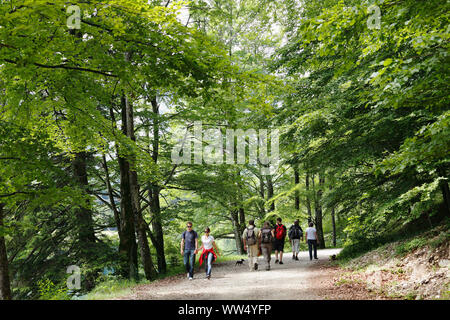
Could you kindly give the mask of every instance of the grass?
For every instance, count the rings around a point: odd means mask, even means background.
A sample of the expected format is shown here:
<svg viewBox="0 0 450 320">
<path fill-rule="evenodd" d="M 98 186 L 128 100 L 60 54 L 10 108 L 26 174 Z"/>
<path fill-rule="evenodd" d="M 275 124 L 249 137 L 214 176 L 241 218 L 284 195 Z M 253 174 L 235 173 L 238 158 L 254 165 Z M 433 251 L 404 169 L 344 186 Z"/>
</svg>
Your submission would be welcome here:
<svg viewBox="0 0 450 320">
<path fill-rule="evenodd" d="M 138 282 L 126 279 L 111 279 L 102 282 L 97 285 L 94 289 L 85 296 L 85 299 L 90 300 L 106 300 L 114 298 L 120 296 L 126 295 L 131 293 L 133 287 L 139 284 L 144 284 L 150 282 L 147 280 L 143 280 Z"/>
<path fill-rule="evenodd" d="M 422 237 L 418 237 L 402 243 L 396 248 L 396 255 L 401 256 L 403 256 L 417 249 L 425 246 L 428 244 L 428 240 Z"/>
</svg>

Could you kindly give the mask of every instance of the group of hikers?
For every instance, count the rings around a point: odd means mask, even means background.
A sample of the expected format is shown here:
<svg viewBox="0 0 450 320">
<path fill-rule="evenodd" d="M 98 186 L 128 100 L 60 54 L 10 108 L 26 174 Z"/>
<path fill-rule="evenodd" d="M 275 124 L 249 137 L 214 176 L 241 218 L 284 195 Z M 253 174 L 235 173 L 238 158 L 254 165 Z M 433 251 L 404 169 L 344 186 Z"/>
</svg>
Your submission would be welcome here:
<svg viewBox="0 0 450 320">
<path fill-rule="evenodd" d="M 286 226 L 282 225 L 282 218 L 277 218 L 274 228 L 269 221 L 265 221 L 261 228 L 257 228 L 253 220 L 249 220 L 248 225 L 243 232 L 242 237 L 244 250 L 247 251 L 250 271 L 258 270 L 258 256 L 263 255 L 265 263 L 265 269 L 270 270 L 271 253 L 274 248 L 275 252 L 275 264 L 283 264 L 283 254 L 286 235 L 289 239 L 292 247 L 292 259 L 299 261 L 298 254 L 300 250 L 300 240 L 306 240 L 308 247 L 310 260 L 317 259 L 317 245 L 319 241 L 317 236 L 317 232 L 312 222 L 309 223 L 309 227 L 305 230 L 305 238 L 299 220 L 295 220 L 293 225 L 287 230 Z M 199 248 L 198 236 L 197 232 L 193 230 L 193 226 L 192 222 L 187 222 L 186 229 L 182 234 L 181 239 L 181 253 L 186 270 L 188 279 L 192 280 L 194 276 L 195 257 L 198 252 L 202 252 L 199 258 L 200 267 L 205 261 L 205 270 L 207 280 L 211 277 L 212 264 L 220 254 L 219 250 L 212 235 L 209 228 L 205 228 L 201 241 L 202 245 Z"/>
</svg>

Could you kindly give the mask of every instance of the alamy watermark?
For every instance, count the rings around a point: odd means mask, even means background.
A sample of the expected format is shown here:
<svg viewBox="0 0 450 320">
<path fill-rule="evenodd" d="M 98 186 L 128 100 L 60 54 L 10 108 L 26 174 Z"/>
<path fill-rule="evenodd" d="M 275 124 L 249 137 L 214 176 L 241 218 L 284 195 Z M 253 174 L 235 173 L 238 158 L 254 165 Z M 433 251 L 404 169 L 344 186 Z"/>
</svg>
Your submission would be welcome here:
<svg viewBox="0 0 450 320">
<path fill-rule="evenodd" d="M 79 6 L 75 5 L 71 5 L 70 7 L 69 5 L 66 11 L 68 15 L 70 15 L 67 19 L 67 27 L 70 29 L 80 29 L 81 27 L 81 11 Z"/>
<path fill-rule="evenodd" d="M 370 29 L 380 29 L 381 27 L 381 11 L 379 7 L 375 5 L 368 6 L 367 13 L 370 14 L 370 15 L 367 21 L 367 27 Z"/>
<path fill-rule="evenodd" d="M 75 265 L 71 265 L 67 267 L 66 273 L 71 274 L 66 281 L 67 287 L 70 290 L 80 290 L 81 288 L 81 268 Z"/>
<path fill-rule="evenodd" d="M 193 126 L 193 133 L 189 130 L 192 126 L 185 129 L 184 137 L 179 139 L 177 143 L 172 150 L 171 157 L 173 164 L 207 164 L 211 165 L 228 164 L 245 164 L 260 165 L 260 171 L 262 175 L 270 175 L 275 173 L 279 160 L 279 129 L 248 129 L 244 131 L 243 129 L 233 129 L 209 128 L 203 131 L 203 126 L 201 121 L 196 121 Z"/>
</svg>

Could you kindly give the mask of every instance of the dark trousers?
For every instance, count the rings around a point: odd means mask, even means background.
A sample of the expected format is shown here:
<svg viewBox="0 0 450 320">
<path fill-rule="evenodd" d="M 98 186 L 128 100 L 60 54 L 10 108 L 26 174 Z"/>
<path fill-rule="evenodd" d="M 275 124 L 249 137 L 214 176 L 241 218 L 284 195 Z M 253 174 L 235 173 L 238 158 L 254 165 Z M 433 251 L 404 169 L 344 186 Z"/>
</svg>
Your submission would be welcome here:
<svg viewBox="0 0 450 320">
<path fill-rule="evenodd" d="M 308 240 L 308 245 L 310 260 L 314 259 L 313 258 L 312 251 L 314 248 L 314 258 L 317 259 L 317 240 Z"/>
<path fill-rule="evenodd" d="M 194 271 L 195 257 L 195 253 L 194 255 L 195 250 L 191 250 L 187 249 L 188 250 L 184 250 L 184 257 L 183 261 L 186 269 L 186 272 L 188 272 L 190 277 L 193 277 Z"/>
</svg>

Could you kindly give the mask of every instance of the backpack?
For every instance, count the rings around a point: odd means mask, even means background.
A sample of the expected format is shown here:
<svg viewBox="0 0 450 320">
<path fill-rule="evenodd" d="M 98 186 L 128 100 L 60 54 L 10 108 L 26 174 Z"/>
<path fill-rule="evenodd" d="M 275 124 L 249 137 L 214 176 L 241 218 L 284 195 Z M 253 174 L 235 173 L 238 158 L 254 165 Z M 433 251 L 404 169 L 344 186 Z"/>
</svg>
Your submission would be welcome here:
<svg viewBox="0 0 450 320">
<path fill-rule="evenodd" d="M 289 233 L 289 238 L 292 239 L 300 239 L 302 237 L 303 233 L 300 227 L 298 225 L 298 227 L 294 225 L 290 228 Z"/>
<path fill-rule="evenodd" d="M 280 240 L 284 239 L 285 235 L 285 229 L 284 225 L 276 225 L 276 230 L 275 235 L 276 239 Z"/>
<path fill-rule="evenodd" d="M 273 231 L 269 228 L 265 228 L 261 229 L 261 242 L 264 243 L 271 243 L 272 241 L 272 235 L 271 231 Z"/>
<path fill-rule="evenodd" d="M 256 238 L 254 230 L 254 226 L 253 228 L 247 228 L 247 245 L 252 245 L 256 244 Z"/>
</svg>

